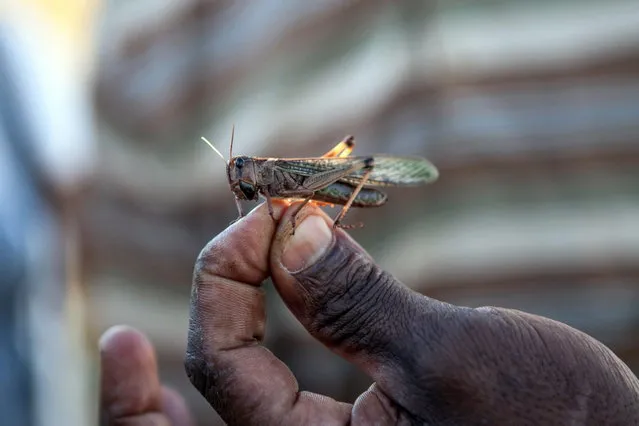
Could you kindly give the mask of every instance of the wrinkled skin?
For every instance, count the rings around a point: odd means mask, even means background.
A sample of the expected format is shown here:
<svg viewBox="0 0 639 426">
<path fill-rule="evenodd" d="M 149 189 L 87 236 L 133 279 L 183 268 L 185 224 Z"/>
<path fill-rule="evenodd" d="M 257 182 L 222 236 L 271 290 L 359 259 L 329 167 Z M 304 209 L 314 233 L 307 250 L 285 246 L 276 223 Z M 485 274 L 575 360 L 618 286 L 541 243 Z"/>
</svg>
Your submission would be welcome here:
<svg viewBox="0 0 639 426">
<path fill-rule="evenodd" d="M 196 262 L 191 299 L 191 312 L 185 368 L 192 383 L 229 425 L 628 425 L 639 424 L 639 381 L 609 349 L 592 338 L 564 324 L 522 312 L 491 307 L 472 309 L 443 303 L 411 291 L 378 266 L 343 230 L 331 230 L 324 254 L 315 259 L 309 258 L 313 240 L 318 245 L 320 229 L 300 249 L 282 254 L 291 237 L 290 208 L 275 203 L 275 222 L 263 204 L 208 243 Z M 190 425 L 184 401 L 160 386 L 150 343 L 134 330 L 119 329 L 102 338 L 102 409 L 111 425 Z M 298 391 L 296 380 L 288 368 L 261 344 L 265 326 L 265 300 L 260 284 L 270 275 L 285 303 L 311 335 L 367 373 L 376 383 L 351 405 L 321 395 Z M 295 235 L 303 239 L 310 234 L 301 231 L 305 220 L 316 226 L 323 221 L 330 227 L 330 219 L 316 207 L 310 205 L 298 215 Z"/>
</svg>

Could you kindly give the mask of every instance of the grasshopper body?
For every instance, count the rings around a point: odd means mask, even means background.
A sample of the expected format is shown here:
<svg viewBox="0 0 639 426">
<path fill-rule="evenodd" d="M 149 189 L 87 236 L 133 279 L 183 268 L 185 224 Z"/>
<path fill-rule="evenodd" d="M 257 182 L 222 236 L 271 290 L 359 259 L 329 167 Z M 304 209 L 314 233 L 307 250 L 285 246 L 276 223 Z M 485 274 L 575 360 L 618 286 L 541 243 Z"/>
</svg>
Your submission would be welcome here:
<svg viewBox="0 0 639 426">
<path fill-rule="evenodd" d="M 354 147 L 354 138 L 350 135 L 321 157 L 279 159 L 242 156 L 233 157 L 231 139 L 230 157 L 226 169 L 228 181 L 235 198 L 240 218 L 244 215 L 240 200 L 258 200 L 261 195 L 266 199 L 271 217 L 273 213 L 271 201 L 273 198 L 296 199 L 304 200 L 293 216 L 293 227 L 295 227 L 295 217 L 305 204 L 312 200 L 321 204 L 342 205 L 344 206 L 335 219 L 333 227 L 344 227 L 340 222 L 350 207 L 375 207 L 383 205 L 387 200 L 387 195 L 374 187 L 397 186 L 413 186 L 434 182 L 438 177 L 438 170 L 429 162 L 421 157 L 363 156 L 349 156 Z"/>
</svg>

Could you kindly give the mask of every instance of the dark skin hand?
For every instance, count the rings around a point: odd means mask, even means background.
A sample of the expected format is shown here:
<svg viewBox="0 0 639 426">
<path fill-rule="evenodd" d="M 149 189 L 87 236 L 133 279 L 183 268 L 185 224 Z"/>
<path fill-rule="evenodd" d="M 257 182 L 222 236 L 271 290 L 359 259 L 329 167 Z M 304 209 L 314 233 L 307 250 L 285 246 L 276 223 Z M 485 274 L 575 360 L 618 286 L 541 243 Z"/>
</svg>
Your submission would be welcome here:
<svg viewBox="0 0 639 426">
<path fill-rule="evenodd" d="M 366 252 L 342 230 L 331 230 L 331 220 L 317 207 L 309 205 L 298 215 L 296 233 L 291 236 L 291 208 L 275 203 L 276 223 L 263 204 L 208 243 L 196 262 L 191 298 L 191 314 L 185 368 L 192 383 L 229 425 L 630 425 L 639 424 L 639 380 L 608 348 L 592 338 L 562 323 L 514 310 L 488 307 L 473 309 L 446 304 L 414 292 L 380 269 Z M 102 409 L 112 425 L 186 425 L 190 422 L 183 400 L 161 388 L 150 344 L 138 332 L 119 329 L 102 339 Z M 360 368 L 376 382 L 351 405 L 321 395 L 299 391 L 296 380 L 287 367 L 261 344 L 265 327 L 265 302 L 261 284 L 270 275 L 285 303 L 312 336 Z"/>
</svg>

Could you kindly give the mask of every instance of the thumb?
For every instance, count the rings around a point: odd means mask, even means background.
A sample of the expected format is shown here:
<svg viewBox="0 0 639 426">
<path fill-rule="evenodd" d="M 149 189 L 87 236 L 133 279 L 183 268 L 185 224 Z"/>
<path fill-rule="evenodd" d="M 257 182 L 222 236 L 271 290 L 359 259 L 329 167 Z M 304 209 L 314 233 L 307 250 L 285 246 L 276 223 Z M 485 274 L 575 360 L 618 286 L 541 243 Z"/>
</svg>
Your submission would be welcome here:
<svg viewBox="0 0 639 426">
<path fill-rule="evenodd" d="M 376 381 L 384 380 L 377 375 L 388 366 L 406 365 L 412 361 L 407 358 L 413 353 L 417 340 L 415 329 L 434 322 L 428 320 L 437 317 L 439 312 L 449 306 L 416 293 L 397 281 L 392 275 L 381 269 L 365 251 L 341 229 L 332 230 L 332 222 L 317 206 L 309 205 L 297 215 L 295 232 L 292 234 L 291 215 L 297 208 L 292 205 L 281 219 L 271 250 L 271 273 L 275 286 L 288 307 L 309 332 L 328 347 L 359 367 Z"/>
</svg>

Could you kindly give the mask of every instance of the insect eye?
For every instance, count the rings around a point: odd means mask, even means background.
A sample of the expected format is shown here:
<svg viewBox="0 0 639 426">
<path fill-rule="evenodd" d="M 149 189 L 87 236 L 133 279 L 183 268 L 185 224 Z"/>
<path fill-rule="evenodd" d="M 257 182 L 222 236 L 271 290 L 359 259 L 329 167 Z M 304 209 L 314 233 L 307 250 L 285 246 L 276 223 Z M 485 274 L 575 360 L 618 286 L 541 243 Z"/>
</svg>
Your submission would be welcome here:
<svg viewBox="0 0 639 426">
<path fill-rule="evenodd" d="M 239 185 L 240 189 L 245 196 L 247 200 L 252 200 L 254 199 L 256 195 L 256 191 L 254 186 L 250 184 L 240 180 Z"/>
<path fill-rule="evenodd" d="M 235 161 L 235 166 L 238 168 L 242 168 L 244 165 L 244 160 L 241 158 L 237 158 Z"/>
</svg>

